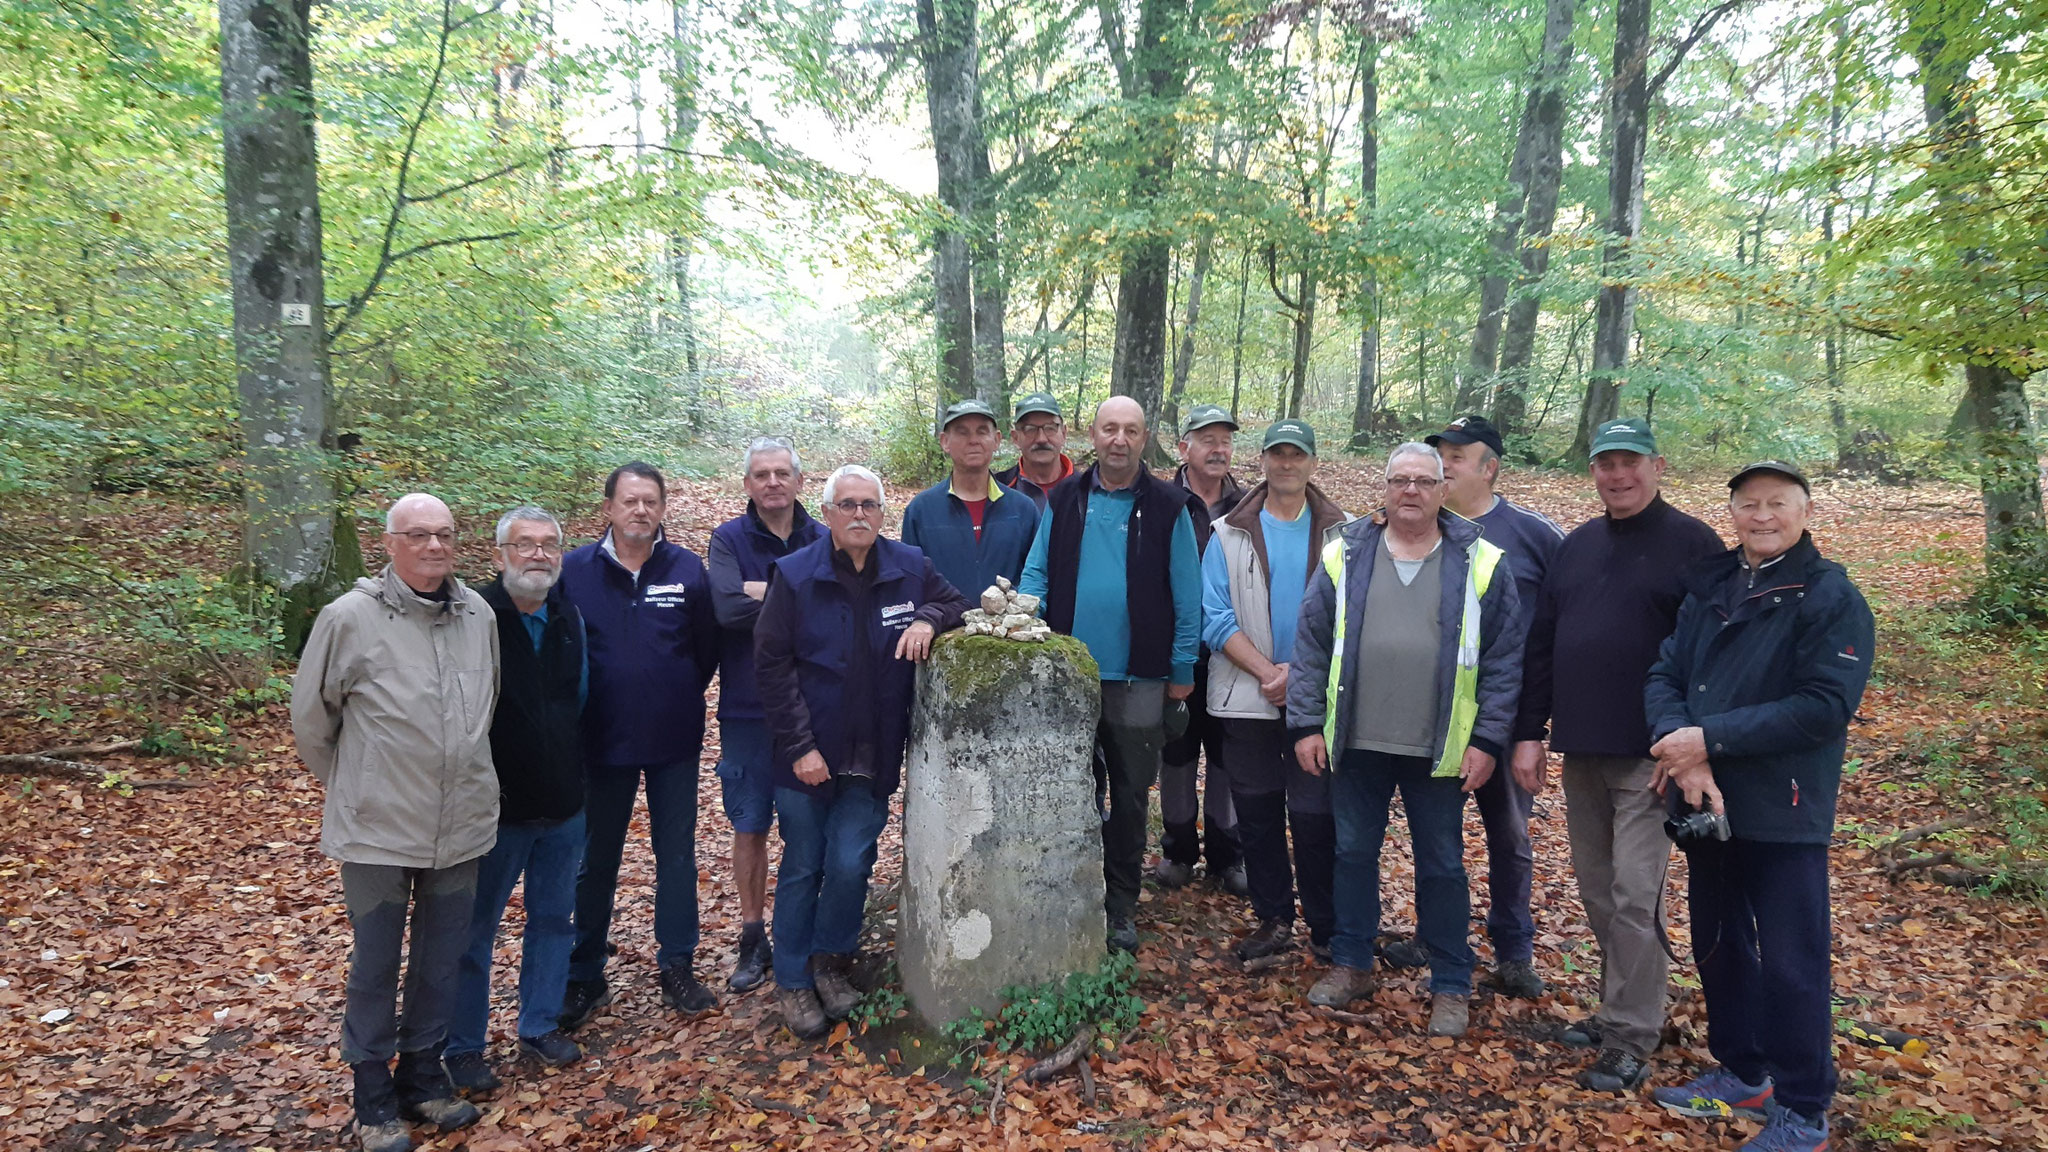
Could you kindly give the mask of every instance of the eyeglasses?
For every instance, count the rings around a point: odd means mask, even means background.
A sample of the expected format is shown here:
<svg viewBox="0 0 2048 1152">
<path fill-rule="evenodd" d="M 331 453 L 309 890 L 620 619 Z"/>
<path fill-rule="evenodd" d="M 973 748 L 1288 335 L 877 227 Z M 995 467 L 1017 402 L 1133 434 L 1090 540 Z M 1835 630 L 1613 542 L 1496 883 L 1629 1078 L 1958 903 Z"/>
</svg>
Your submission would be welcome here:
<svg viewBox="0 0 2048 1152">
<path fill-rule="evenodd" d="M 438 542 L 445 547 L 453 545 L 457 535 L 452 530 L 436 532 L 416 530 L 404 531 L 391 534 L 397 537 L 403 539 L 412 547 L 423 548 L 430 541 Z"/>
<path fill-rule="evenodd" d="M 1015 426 L 1016 431 L 1028 437 L 1035 437 L 1051 435 L 1058 432 L 1063 426 L 1063 422 L 1057 421 L 1045 423 L 1019 424 Z"/>
<path fill-rule="evenodd" d="M 1397 491 L 1411 487 L 1425 493 L 1434 489 L 1442 483 L 1439 479 L 1431 477 L 1388 477 L 1384 483 L 1389 491 Z"/>
<path fill-rule="evenodd" d="M 840 500 L 831 505 L 845 515 L 853 517 L 863 517 L 872 516 L 880 512 L 883 506 L 880 502 L 869 500 Z"/>
<path fill-rule="evenodd" d="M 539 556 L 561 556 L 563 551 L 561 544 L 513 542 L 501 542 L 498 547 L 508 550 L 520 558 L 533 558 Z"/>
</svg>

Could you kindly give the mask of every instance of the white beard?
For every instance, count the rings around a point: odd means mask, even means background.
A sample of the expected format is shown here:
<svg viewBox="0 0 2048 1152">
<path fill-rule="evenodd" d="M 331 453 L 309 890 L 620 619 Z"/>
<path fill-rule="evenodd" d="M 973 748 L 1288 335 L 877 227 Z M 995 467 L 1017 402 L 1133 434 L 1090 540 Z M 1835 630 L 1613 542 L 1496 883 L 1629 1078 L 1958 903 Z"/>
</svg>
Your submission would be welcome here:
<svg viewBox="0 0 2048 1152">
<path fill-rule="evenodd" d="M 559 577 L 559 569 L 539 569 L 520 572 L 506 571 L 503 578 L 504 585 L 510 593 L 523 599 L 536 600 L 544 599 Z"/>
</svg>

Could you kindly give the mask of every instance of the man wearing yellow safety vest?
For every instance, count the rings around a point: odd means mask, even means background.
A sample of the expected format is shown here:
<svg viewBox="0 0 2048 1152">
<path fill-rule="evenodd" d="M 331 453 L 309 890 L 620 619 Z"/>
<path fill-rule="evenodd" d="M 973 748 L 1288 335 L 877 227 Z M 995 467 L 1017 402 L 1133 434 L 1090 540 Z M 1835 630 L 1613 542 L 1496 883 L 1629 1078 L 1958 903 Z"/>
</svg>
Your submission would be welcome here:
<svg viewBox="0 0 2048 1152">
<path fill-rule="evenodd" d="M 1498 547 L 1485 541 L 1477 525 L 1443 509 L 1443 462 L 1434 448 L 1414 441 L 1395 448 L 1387 461 L 1385 507 L 1324 547 L 1302 605 L 1289 680 L 1286 714 L 1298 761 L 1311 774 L 1332 770 L 1331 799 L 1336 825 L 1334 966 L 1308 994 L 1312 1003 L 1337 1009 L 1373 995 L 1373 947 L 1381 916 L 1379 860 L 1393 792 L 1400 791 L 1413 838 L 1418 934 L 1430 956 L 1432 1002 L 1429 1034 L 1460 1037 L 1466 1031 L 1475 956 L 1467 938 L 1471 899 L 1461 851 L 1464 798 L 1489 779 L 1507 742 L 1519 694 L 1524 633 L 1515 583 Z"/>
</svg>

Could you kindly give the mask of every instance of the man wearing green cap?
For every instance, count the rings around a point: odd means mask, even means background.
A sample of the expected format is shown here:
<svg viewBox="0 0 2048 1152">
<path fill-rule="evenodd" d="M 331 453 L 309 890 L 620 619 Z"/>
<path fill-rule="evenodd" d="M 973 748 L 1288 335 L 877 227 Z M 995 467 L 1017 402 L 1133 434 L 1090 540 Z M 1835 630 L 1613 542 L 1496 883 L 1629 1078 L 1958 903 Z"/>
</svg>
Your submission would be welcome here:
<svg viewBox="0 0 2048 1152">
<path fill-rule="evenodd" d="M 1553 557 L 1533 606 L 1524 663 L 1524 681 L 1515 724 L 1512 769 L 1522 788 L 1539 793 L 1547 783 L 1547 746 L 1561 754 L 1574 874 L 1601 954 L 1601 1003 L 1592 1017 L 1567 1026 L 1559 1036 L 1567 1046 L 1600 1049 L 1596 1062 L 1578 1076 L 1581 1084 L 1599 1091 L 1629 1092 L 1643 1083 L 1665 1019 L 1668 964 L 1659 936 L 1660 902 L 1671 848 L 1663 830 L 1664 807 L 1651 787 L 1655 769 L 1641 688 L 1684 598 L 1683 573 L 1694 563 L 1723 549 L 1712 528 L 1666 504 L 1658 491 L 1666 464 L 1646 421 L 1624 419 L 1605 422 L 1595 433 L 1589 470 L 1606 513 L 1569 532 Z"/>
<path fill-rule="evenodd" d="M 1206 844 L 1209 876 L 1234 895 L 1245 896 L 1248 890 L 1228 780 L 1220 765 L 1220 731 L 1205 707 L 1209 650 L 1202 647 L 1195 668 L 1195 689 L 1185 704 L 1190 717 L 1185 732 L 1163 748 L 1159 788 L 1162 822 L 1161 858 L 1153 876 L 1169 889 L 1188 883 Z M 1245 492 L 1231 474 L 1233 435 L 1239 428 L 1224 408 L 1211 404 L 1193 407 L 1184 422 L 1179 447 L 1182 463 L 1174 477 L 1177 485 L 1189 493 L 1189 508 L 1199 550 L 1207 552 L 1212 523 L 1233 510 Z M 1206 748 L 1209 767 L 1206 785 L 1198 790 L 1198 761 Z"/>
<path fill-rule="evenodd" d="M 1207 706 L 1221 734 L 1221 756 L 1212 762 L 1212 777 L 1226 777 L 1237 817 L 1251 904 L 1260 924 L 1234 949 L 1240 960 L 1252 960 L 1294 948 L 1296 882 L 1312 949 L 1326 959 L 1336 923 L 1332 896 L 1336 835 L 1327 777 L 1306 773 L 1296 761 L 1283 714 L 1296 625 L 1312 564 L 1325 545 L 1339 538 L 1349 517 L 1311 481 L 1317 464 L 1314 430 L 1300 419 L 1285 419 L 1272 424 L 1264 434 L 1261 460 L 1265 477 L 1217 524 L 1203 560 L 1204 641 L 1214 652 L 1208 657 Z M 1292 826 L 1293 867 L 1287 849 Z"/>
<path fill-rule="evenodd" d="M 1048 392 L 1032 392 L 1019 399 L 1014 406 L 1011 438 L 1019 453 L 1017 465 L 996 474 L 997 481 L 1029 496 L 1041 513 L 1047 503 L 1047 494 L 1053 486 L 1074 472 L 1073 462 L 1063 451 L 1066 440 L 1066 428 L 1060 408 L 1055 398 Z"/>
<path fill-rule="evenodd" d="M 991 478 L 989 468 L 1000 440 L 994 413 L 986 404 L 970 397 L 947 408 L 939 436 L 942 449 L 953 464 L 950 477 L 913 497 L 903 515 L 901 540 L 922 550 L 942 577 L 969 597 L 977 597 L 1001 576 L 1015 583 L 1019 578 L 1039 520 L 1038 506 Z"/>
</svg>

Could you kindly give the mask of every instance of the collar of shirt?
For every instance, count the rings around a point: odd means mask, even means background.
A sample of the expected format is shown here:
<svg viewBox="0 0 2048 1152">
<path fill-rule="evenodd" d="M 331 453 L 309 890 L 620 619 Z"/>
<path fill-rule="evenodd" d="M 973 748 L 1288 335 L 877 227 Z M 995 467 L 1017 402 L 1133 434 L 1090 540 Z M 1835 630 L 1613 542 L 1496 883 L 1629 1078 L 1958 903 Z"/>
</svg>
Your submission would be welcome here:
<svg viewBox="0 0 2048 1152">
<path fill-rule="evenodd" d="M 988 478 L 987 493 L 983 496 L 969 496 L 962 494 L 952 480 L 948 480 L 948 490 L 949 494 L 964 501 L 985 499 L 991 503 L 999 499 L 1002 494 L 1002 486 L 996 482 L 991 474 Z"/>
</svg>

